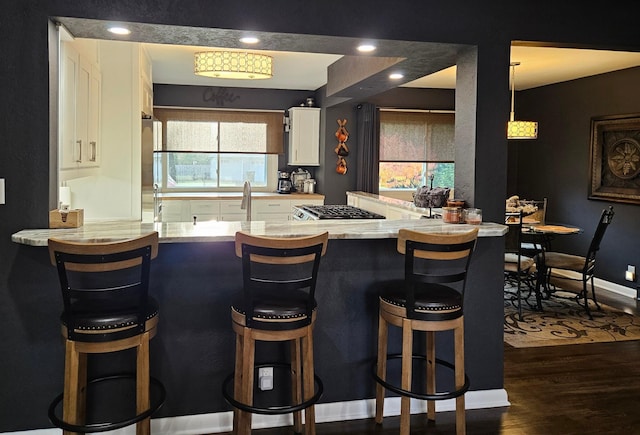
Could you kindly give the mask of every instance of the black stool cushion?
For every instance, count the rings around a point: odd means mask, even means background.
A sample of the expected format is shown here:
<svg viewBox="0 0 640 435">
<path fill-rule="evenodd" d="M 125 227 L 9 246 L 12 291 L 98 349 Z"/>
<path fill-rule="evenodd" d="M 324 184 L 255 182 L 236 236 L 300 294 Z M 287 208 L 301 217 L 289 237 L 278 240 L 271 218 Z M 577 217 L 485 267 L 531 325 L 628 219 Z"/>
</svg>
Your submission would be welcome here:
<svg viewBox="0 0 640 435">
<path fill-rule="evenodd" d="M 445 285 L 435 284 L 416 284 L 414 295 L 415 301 L 415 316 L 407 316 L 420 320 L 437 321 L 453 319 L 462 316 L 463 312 L 462 307 L 462 297 L 460 293 L 454 289 Z M 385 303 L 406 309 L 407 305 L 405 283 L 402 279 L 385 283 L 380 290 L 379 294 L 381 306 Z"/>
<path fill-rule="evenodd" d="M 257 322 L 253 325 L 257 329 L 261 329 L 259 325 L 260 319 L 264 319 L 264 329 L 292 329 L 307 325 L 311 323 L 311 319 L 307 318 L 307 306 L 308 294 L 303 291 L 297 291 L 287 292 L 285 296 L 281 291 L 263 291 L 254 298 L 254 318 Z M 246 317 L 244 301 L 241 296 L 232 301 L 232 310 Z M 317 302 L 313 300 L 312 310 L 315 311 L 317 307 Z M 274 323 L 281 324 L 277 327 L 274 327 Z"/>
<path fill-rule="evenodd" d="M 76 325 L 76 333 L 81 333 L 86 330 L 87 335 L 94 335 L 97 331 L 108 335 L 111 332 L 136 325 L 138 311 L 136 306 L 132 304 L 130 308 L 123 307 L 122 301 L 115 301 L 107 299 L 93 299 L 91 300 L 80 300 L 72 305 L 73 318 Z M 145 316 L 145 321 L 150 320 L 158 315 L 158 304 L 156 300 L 149 296 L 144 310 Z M 69 313 L 65 311 L 61 316 L 61 322 L 66 328 L 69 323 Z M 131 336 L 137 335 L 137 332 L 132 331 Z M 106 337 L 101 341 L 107 341 L 110 339 Z"/>
</svg>

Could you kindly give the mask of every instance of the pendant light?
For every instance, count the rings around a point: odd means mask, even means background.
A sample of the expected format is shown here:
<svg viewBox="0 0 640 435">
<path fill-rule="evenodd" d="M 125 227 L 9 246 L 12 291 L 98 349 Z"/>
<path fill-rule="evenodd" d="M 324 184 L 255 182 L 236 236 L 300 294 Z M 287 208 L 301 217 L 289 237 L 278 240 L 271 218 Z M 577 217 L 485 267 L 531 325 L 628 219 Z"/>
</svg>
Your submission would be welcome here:
<svg viewBox="0 0 640 435">
<path fill-rule="evenodd" d="M 521 64 L 519 62 L 513 62 L 510 64 L 511 68 L 511 104 L 510 119 L 507 126 L 507 139 L 537 139 L 538 127 L 538 123 L 533 121 L 516 121 L 515 118 L 514 106 L 515 92 L 515 67 Z"/>
</svg>

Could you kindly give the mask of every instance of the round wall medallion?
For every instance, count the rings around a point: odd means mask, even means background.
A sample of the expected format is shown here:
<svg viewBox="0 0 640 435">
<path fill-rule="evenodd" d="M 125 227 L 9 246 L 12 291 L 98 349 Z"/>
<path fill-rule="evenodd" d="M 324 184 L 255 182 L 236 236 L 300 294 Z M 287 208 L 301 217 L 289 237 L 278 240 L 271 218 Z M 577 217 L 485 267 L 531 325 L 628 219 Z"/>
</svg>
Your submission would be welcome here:
<svg viewBox="0 0 640 435">
<path fill-rule="evenodd" d="M 614 143 L 611 147 L 607 161 L 610 169 L 615 176 L 622 179 L 631 179 L 637 176 L 640 171 L 640 145 L 636 140 L 629 138 L 623 138 Z"/>
</svg>

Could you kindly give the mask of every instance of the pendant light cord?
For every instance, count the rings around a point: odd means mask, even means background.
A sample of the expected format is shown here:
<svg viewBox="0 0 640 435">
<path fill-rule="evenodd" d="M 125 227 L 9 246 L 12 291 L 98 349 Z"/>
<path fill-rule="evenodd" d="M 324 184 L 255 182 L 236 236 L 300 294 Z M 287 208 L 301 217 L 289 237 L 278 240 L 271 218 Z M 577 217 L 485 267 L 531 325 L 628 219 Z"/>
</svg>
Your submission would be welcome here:
<svg viewBox="0 0 640 435">
<path fill-rule="evenodd" d="M 511 98 L 511 102 L 510 121 L 515 121 L 514 110 L 515 88 L 515 67 L 521 63 L 518 62 L 513 62 L 509 65 L 511 65 Z"/>
</svg>

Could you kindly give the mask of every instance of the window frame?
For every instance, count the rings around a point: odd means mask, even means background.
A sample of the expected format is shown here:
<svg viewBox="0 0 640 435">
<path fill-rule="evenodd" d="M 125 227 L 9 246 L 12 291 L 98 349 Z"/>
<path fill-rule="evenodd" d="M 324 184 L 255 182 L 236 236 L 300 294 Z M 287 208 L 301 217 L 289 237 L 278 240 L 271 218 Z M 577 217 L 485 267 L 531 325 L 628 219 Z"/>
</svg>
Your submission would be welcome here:
<svg viewBox="0 0 640 435">
<path fill-rule="evenodd" d="M 266 186 L 252 186 L 253 191 L 275 191 L 277 185 L 278 155 L 284 153 L 284 110 L 255 110 L 161 107 L 154 107 L 154 121 L 162 125 L 160 131 L 154 131 L 154 165 L 156 165 L 155 156 L 160 155 L 161 182 L 160 187 L 160 192 L 236 192 L 243 186 L 215 187 L 210 186 L 202 187 L 193 186 L 187 187 L 167 187 L 168 173 L 168 163 L 165 157 L 171 153 L 180 153 L 215 154 L 219 156 L 234 154 L 252 154 L 265 156 Z M 260 119 L 262 114 L 267 120 L 267 141 L 265 153 L 253 152 L 206 151 L 174 150 L 167 144 L 166 122 L 175 120 L 182 121 L 194 120 L 208 122 L 241 122 L 247 117 L 253 120 Z M 215 181 L 219 184 L 219 179 Z"/>
<path fill-rule="evenodd" d="M 397 163 L 401 164 L 406 163 L 412 163 L 421 164 L 424 166 L 434 163 L 436 164 L 440 163 L 453 164 L 455 169 L 455 159 L 451 160 L 435 160 L 431 159 L 419 160 L 384 160 L 380 157 L 378 160 L 378 167 L 380 172 L 381 163 Z M 454 129 L 455 127 L 455 111 L 451 110 L 426 110 L 382 108 L 381 107 L 380 112 L 397 112 L 411 114 L 409 113 L 442 114 L 451 114 L 454 118 Z M 415 190 L 415 188 L 395 188 L 381 187 L 380 178 L 378 180 L 378 188 L 380 192 L 410 192 Z M 428 185 L 428 176 L 425 169 L 424 181 L 424 185 Z M 382 138 L 382 128 L 380 128 L 380 143 Z M 381 113 L 380 123 L 382 126 L 382 115 Z M 455 186 L 446 186 L 452 188 Z M 427 145 L 425 142 L 425 149 Z"/>
</svg>

